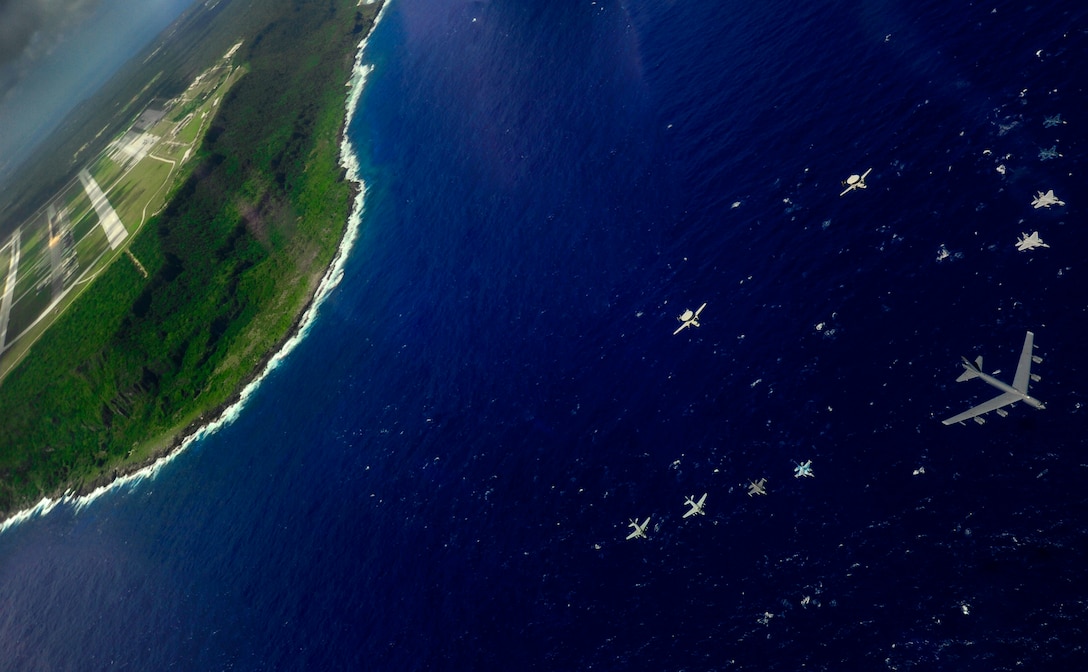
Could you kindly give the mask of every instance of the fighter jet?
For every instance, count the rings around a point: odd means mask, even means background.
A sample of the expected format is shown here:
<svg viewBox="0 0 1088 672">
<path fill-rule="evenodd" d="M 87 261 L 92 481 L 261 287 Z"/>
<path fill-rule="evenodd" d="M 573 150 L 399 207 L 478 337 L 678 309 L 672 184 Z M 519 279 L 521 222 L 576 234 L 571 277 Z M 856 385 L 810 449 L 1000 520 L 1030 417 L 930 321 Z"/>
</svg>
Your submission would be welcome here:
<svg viewBox="0 0 1088 672">
<path fill-rule="evenodd" d="M 964 373 L 957 378 L 957 383 L 979 377 L 985 382 L 1002 391 L 1001 395 L 957 415 L 942 421 L 946 426 L 973 418 L 977 424 L 984 424 L 984 420 L 980 416 L 990 411 L 996 411 L 999 416 L 1004 417 L 1008 414 L 1002 407 L 1021 402 L 1041 410 L 1046 407 L 1043 403 L 1028 394 L 1029 381 L 1040 381 L 1039 376 L 1030 373 L 1031 362 L 1040 363 L 1043 359 L 1033 354 L 1033 332 L 1027 331 L 1022 351 L 1012 385 L 1000 381 L 982 371 L 982 357 L 978 357 L 974 363 L 961 356 Z"/>
<path fill-rule="evenodd" d="M 1040 148 L 1039 155 L 1039 159 L 1042 161 L 1050 160 L 1063 157 L 1063 155 L 1057 151 L 1056 144 L 1049 149 Z"/>
<path fill-rule="evenodd" d="M 762 478 L 757 481 L 750 482 L 748 489 L 748 496 L 752 496 L 756 494 L 762 495 L 766 495 L 765 485 L 767 480 L 766 478 Z"/>
<path fill-rule="evenodd" d="M 1022 233 L 1022 237 L 1016 242 L 1016 248 L 1020 251 L 1024 251 L 1034 249 L 1038 247 L 1045 247 L 1049 248 L 1050 246 L 1041 240 L 1038 231 L 1037 231 L 1030 234 Z"/>
<path fill-rule="evenodd" d="M 1054 194 L 1054 190 L 1050 190 L 1044 194 L 1042 191 L 1039 191 L 1037 196 L 1032 200 L 1032 205 L 1036 210 L 1044 207 L 1048 208 L 1052 205 L 1065 205 L 1064 201 L 1059 200 Z"/>
<path fill-rule="evenodd" d="M 648 516 L 640 526 L 636 519 L 631 519 L 628 527 L 632 527 L 634 531 L 627 535 L 626 540 L 629 540 L 637 538 L 647 538 L 645 532 L 648 526 L 650 519 Z"/>
<path fill-rule="evenodd" d="M 1053 116 L 1044 118 L 1044 127 L 1054 127 L 1059 125 L 1063 125 L 1067 123 L 1066 121 L 1061 119 L 1061 115 L 1059 114 Z"/>
<path fill-rule="evenodd" d="M 869 175 L 872 170 L 872 167 L 860 175 L 854 174 L 849 176 L 843 184 L 846 188 L 840 193 L 840 197 L 855 189 L 863 189 L 868 188 L 864 180 Z"/>
<path fill-rule="evenodd" d="M 678 334 L 684 329 L 692 326 L 697 327 L 701 326 L 697 319 L 707 304 L 703 303 L 698 309 L 694 311 L 687 309 L 677 318 L 681 325 L 674 331 L 674 335 Z"/>
<path fill-rule="evenodd" d="M 800 463 L 794 468 L 795 478 L 802 477 L 814 477 L 811 465 L 812 461 L 810 460 L 803 463 Z"/>
<path fill-rule="evenodd" d="M 692 508 L 683 514 L 684 519 L 696 514 L 705 515 L 705 511 L 703 510 L 703 506 L 707 497 L 707 493 L 704 493 L 700 499 L 696 502 L 693 495 L 687 497 L 684 503 Z"/>
</svg>

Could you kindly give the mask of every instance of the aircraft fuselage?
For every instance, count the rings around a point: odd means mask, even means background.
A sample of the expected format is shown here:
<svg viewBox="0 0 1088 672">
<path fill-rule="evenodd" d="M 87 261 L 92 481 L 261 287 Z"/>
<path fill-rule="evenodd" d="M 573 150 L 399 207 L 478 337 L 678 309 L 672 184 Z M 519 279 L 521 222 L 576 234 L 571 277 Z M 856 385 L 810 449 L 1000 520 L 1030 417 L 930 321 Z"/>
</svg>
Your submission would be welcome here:
<svg viewBox="0 0 1088 672">
<path fill-rule="evenodd" d="M 1017 396 L 1026 404 L 1041 410 L 1046 408 L 1044 403 L 1020 390 L 1016 389 L 1010 385 L 982 371 L 964 358 L 965 368 L 974 373 L 985 382 L 1003 392 Z"/>
</svg>

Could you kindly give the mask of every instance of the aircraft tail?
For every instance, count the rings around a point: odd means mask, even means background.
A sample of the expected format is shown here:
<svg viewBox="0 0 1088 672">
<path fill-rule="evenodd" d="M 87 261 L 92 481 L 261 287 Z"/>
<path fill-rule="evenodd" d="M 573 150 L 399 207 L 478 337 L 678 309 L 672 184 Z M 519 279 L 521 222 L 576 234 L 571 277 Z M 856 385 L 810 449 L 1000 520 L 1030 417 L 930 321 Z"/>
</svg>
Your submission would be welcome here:
<svg viewBox="0 0 1088 672">
<path fill-rule="evenodd" d="M 960 357 L 963 361 L 964 372 L 955 380 L 958 382 L 963 382 L 978 377 L 983 365 L 983 359 L 980 355 L 973 363 L 971 362 L 964 357 Z"/>
</svg>

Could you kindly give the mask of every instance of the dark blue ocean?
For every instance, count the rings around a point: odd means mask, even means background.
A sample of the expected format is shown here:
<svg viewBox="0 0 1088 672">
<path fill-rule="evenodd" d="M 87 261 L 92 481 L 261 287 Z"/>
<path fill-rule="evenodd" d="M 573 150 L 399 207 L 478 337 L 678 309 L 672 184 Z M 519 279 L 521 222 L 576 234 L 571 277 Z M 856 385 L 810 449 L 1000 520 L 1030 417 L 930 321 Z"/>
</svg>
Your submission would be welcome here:
<svg viewBox="0 0 1088 672">
<path fill-rule="evenodd" d="M 391 0 L 361 59 L 373 66 L 349 132 L 368 188 L 360 233 L 338 284 L 303 342 L 265 379 L 234 422 L 194 444 L 151 478 L 117 488 L 81 508 L 69 501 L 0 533 L 0 668 L 22 670 L 1088 670 L 1088 517 L 1086 204 L 1088 7 L 1079 2 L 1024 3 L 638 0 L 525 1 Z M 980 356 L 1008 382 L 1029 328 L 1043 358 L 1031 393 L 1048 403 L 1044 412 L 1019 405 L 983 425 L 943 426 L 939 421 L 997 393 L 979 381 L 956 384 L 960 355 Z M 700 325 L 673 336 L 677 314 L 706 302 Z M 683 519 L 685 496 L 705 493 L 707 515 Z M 625 541 L 629 518 L 650 516 L 648 538 Z M 866 189 L 840 196 L 843 179 L 870 168 Z M 1014 242 L 1035 230 L 1051 246 L 1019 253 Z M 1035 194 L 1052 189 L 1067 205 L 1033 209 Z M 768 496 L 746 497 L 748 481 L 766 477 Z M 794 479 L 793 466 L 811 459 L 815 479 Z"/>
</svg>

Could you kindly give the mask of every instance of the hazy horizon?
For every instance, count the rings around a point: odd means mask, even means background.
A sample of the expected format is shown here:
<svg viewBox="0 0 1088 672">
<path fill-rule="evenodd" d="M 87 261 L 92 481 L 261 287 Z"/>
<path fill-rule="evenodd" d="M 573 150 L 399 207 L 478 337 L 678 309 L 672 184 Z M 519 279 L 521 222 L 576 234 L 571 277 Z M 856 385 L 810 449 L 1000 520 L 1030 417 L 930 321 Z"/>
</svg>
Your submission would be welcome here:
<svg viewBox="0 0 1088 672">
<path fill-rule="evenodd" d="M 51 133 L 71 110 L 101 87 L 126 62 L 133 57 L 197 0 L 17 0 L 0 4 L 0 168 L 0 182 L 30 156 L 34 148 Z"/>
</svg>

